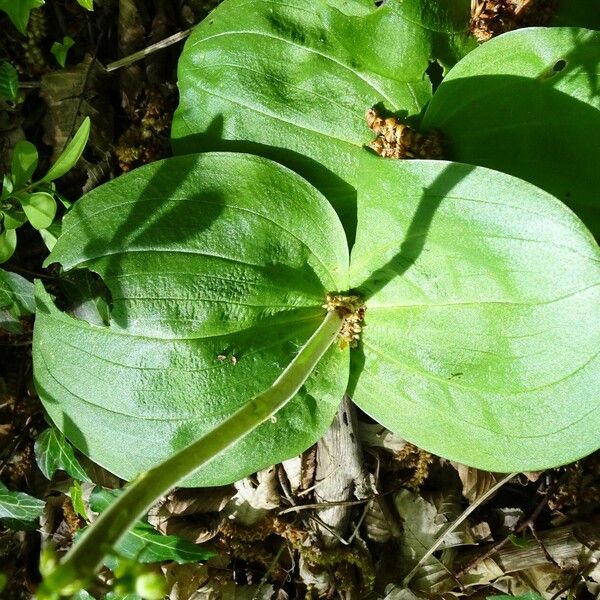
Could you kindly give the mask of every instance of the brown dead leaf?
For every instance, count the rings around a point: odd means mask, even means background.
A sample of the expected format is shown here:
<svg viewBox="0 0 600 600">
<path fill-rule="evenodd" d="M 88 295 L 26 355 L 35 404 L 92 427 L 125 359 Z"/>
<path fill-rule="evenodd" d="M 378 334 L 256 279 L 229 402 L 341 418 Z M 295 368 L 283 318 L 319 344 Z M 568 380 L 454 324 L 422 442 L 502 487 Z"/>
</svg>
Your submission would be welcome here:
<svg viewBox="0 0 600 600">
<path fill-rule="evenodd" d="M 451 463 L 457 471 L 463 486 L 462 494 L 471 503 L 478 501 L 484 495 L 495 485 L 498 483 L 499 479 L 492 473 L 487 471 L 483 471 L 458 463 Z"/>
<path fill-rule="evenodd" d="M 407 442 L 378 423 L 365 423 L 359 420 L 359 433 L 360 441 L 364 444 L 371 447 L 381 448 L 392 453 L 398 453 L 403 450 Z"/>
<path fill-rule="evenodd" d="M 164 498 L 151 508 L 148 515 L 148 521 L 159 531 L 165 534 L 178 536 L 196 543 L 204 543 L 214 538 L 218 533 L 218 525 L 221 518 L 219 514 L 236 491 L 232 485 L 223 487 L 196 489 L 178 489 Z"/>
<path fill-rule="evenodd" d="M 80 64 L 72 68 L 48 73 L 42 78 L 40 94 L 49 109 L 43 119 L 44 135 L 42 141 L 53 148 L 52 161 L 56 160 L 80 125 L 85 116 L 90 116 L 92 123 L 89 146 L 95 147 L 102 152 L 109 150 L 113 140 L 113 106 L 107 99 L 107 79 L 103 67 L 88 54 Z"/>
<path fill-rule="evenodd" d="M 271 511 L 281 505 L 281 497 L 279 491 L 279 484 L 276 467 L 271 467 L 257 473 L 257 482 L 250 478 L 246 478 L 234 484 L 237 491 L 221 512 L 223 516 L 236 521 L 240 525 L 250 526 L 264 520 Z"/>
</svg>

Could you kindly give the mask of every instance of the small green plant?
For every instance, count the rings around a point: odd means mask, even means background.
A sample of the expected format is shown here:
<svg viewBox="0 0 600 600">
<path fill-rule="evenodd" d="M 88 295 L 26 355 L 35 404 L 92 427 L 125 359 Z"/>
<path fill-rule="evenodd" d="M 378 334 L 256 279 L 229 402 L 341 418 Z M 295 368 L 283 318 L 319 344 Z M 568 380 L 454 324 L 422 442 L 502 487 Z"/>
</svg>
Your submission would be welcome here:
<svg viewBox="0 0 600 600">
<path fill-rule="evenodd" d="M 60 66 L 64 68 L 66 63 L 67 56 L 70 49 L 75 45 L 75 41 L 69 36 L 64 36 L 62 42 L 54 42 L 51 47 L 50 51 L 53 55 Z"/>
<path fill-rule="evenodd" d="M 193 32 L 180 61 L 181 103 L 172 128 L 176 157 L 142 167 L 89 192 L 65 217 L 63 232 L 45 264 L 60 263 L 66 272 L 91 271 L 107 286 L 106 314 L 93 318 L 59 306 L 39 281 L 33 351 L 36 387 L 51 419 L 76 447 L 130 483 L 56 568 L 49 569 L 38 597 L 51 598 L 80 589 L 154 500 L 175 485 L 220 485 L 304 451 L 326 431 L 345 392 L 371 417 L 425 450 L 491 471 L 539 470 L 573 461 L 600 447 L 596 391 L 600 377 L 600 250 L 590 230 L 598 234 L 595 165 L 600 119 L 595 75 L 599 57 L 597 32 L 571 28 L 527 29 L 503 35 L 476 49 L 468 29 L 468 3 L 390 0 L 378 9 L 369 1 L 303 3 L 226 0 Z M 420 155 L 414 140 L 436 140 L 447 157 L 462 160 L 387 160 L 368 151 L 400 144 L 403 156 Z M 433 60 L 448 71 L 435 93 L 424 72 Z M 541 120 L 530 122 L 533 105 Z"/>
<path fill-rule="evenodd" d="M 34 145 L 25 140 L 18 142 L 13 151 L 11 173 L 4 175 L 0 200 L 0 263 L 7 261 L 15 251 L 17 243 L 16 229 L 28 221 L 33 227 L 41 232 L 45 242 L 51 247 L 56 239 L 57 231 L 49 231 L 57 210 L 57 196 L 66 206 L 70 204 L 58 195 L 53 182 L 71 169 L 79 159 L 87 143 L 90 129 L 90 120 L 86 117 L 71 141 L 46 174 L 36 181 L 31 181 L 38 164 L 38 152 Z"/>
</svg>

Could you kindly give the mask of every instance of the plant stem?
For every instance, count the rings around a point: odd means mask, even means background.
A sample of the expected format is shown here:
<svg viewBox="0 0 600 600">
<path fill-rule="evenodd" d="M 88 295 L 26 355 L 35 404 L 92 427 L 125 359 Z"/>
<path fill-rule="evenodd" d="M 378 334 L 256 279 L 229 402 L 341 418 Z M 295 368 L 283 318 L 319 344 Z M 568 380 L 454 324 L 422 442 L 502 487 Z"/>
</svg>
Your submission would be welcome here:
<svg viewBox="0 0 600 600">
<path fill-rule="evenodd" d="M 335 311 L 329 311 L 318 328 L 270 388 L 254 397 L 214 429 L 158 465 L 141 474 L 127 486 L 123 494 L 104 511 L 53 572 L 45 578 L 38 591 L 38 598 L 50 598 L 60 594 L 69 594 L 82 587 L 85 583 L 101 566 L 104 558 L 139 518 L 144 515 L 156 500 L 236 442 L 251 432 L 277 412 L 295 396 L 325 353 L 336 339 L 342 324 L 342 317 Z"/>
</svg>

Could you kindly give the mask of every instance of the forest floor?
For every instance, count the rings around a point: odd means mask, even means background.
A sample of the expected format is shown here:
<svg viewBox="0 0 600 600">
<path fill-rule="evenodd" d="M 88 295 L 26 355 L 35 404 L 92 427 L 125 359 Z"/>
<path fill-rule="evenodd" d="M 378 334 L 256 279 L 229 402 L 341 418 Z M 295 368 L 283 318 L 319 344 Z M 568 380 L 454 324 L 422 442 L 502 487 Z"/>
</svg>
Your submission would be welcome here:
<svg viewBox="0 0 600 600">
<path fill-rule="evenodd" d="M 570 466 L 545 472 L 516 475 L 502 483 L 504 477 L 446 462 L 401 440 L 344 402 L 329 434 L 300 457 L 227 487 L 176 490 L 152 509 L 148 520 L 158 531 L 202 545 L 216 553 L 207 563 L 166 561 L 155 566 L 168 576 L 169 598 L 178 600 L 343 598 L 400 600 L 427 597 L 518 595 L 533 592 L 544 598 L 600 598 L 600 452 Z M 136 62 L 116 62 L 195 25 L 215 3 L 194 0 L 98 1 L 93 12 L 84 11 L 74 0 L 49 0 L 43 8 L 33 10 L 26 36 L 19 34 L 4 15 L 0 16 L 0 59 L 10 61 L 19 70 L 20 96 L 15 104 L 0 103 L 0 172 L 8 172 L 11 147 L 24 138 L 34 143 L 40 154 L 40 169 L 48 168 L 86 114 L 93 119 L 92 136 L 79 166 L 58 182 L 59 193 L 72 200 L 118 174 L 169 155 L 169 133 L 172 114 L 177 104 L 176 67 L 181 40 Z M 23 320 L 23 334 L 0 333 L 0 478 L 7 487 L 46 501 L 40 525 L 23 532 L 0 523 L 0 570 L 7 582 L 0 596 L 9 600 L 32 597 L 40 579 L 38 564 L 42 544 L 53 543 L 62 552 L 70 547 L 74 535 L 86 522 L 73 508 L 72 481 L 61 471 L 48 481 L 37 466 L 34 445 L 40 433 L 49 427 L 32 383 L 31 344 L 33 318 Z M 52 280 L 56 272 L 41 265 L 48 252 L 36 231 L 22 227 L 16 254 L 4 267 L 31 279 Z M 92 483 L 82 483 L 83 498 L 87 500 L 94 486 L 119 487 L 124 483 L 79 455 Z M 474 509 L 430 558 L 423 558 L 444 530 L 470 507 Z M 58 65 L 49 47 L 66 36 L 74 40 L 63 69 Z M 90 593 L 99 600 L 110 590 L 111 574 L 105 570 Z M 402 580 L 422 558 L 422 564 L 410 575 L 412 591 L 403 588 Z"/>
</svg>

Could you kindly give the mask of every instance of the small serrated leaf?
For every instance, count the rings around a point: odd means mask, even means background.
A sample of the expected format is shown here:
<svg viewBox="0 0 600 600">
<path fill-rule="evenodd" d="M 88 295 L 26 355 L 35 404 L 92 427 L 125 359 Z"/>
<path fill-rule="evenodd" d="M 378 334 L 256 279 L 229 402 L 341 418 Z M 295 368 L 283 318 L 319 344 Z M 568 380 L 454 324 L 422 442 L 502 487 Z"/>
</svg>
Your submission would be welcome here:
<svg viewBox="0 0 600 600">
<path fill-rule="evenodd" d="M 35 457 L 39 468 L 47 479 L 51 479 L 55 472 L 60 469 L 67 473 L 76 480 L 80 481 L 91 482 L 83 468 L 75 456 L 73 448 L 66 440 L 63 434 L 52 427 L 41 433 L 35 443 Z"/>
<path fill-rule="evenodd" d="M 12 521 L 12 525 L 16 522 L 30 522 L 38 519 L 41 515 L 45 504 L 44 502 L 25 493 L 12 491 L 7 488 L 0 481 L 0 520 L 8 519 Z"/>
<path fill-rule="evenodd" d="M 12 171 L 14 189 L 17 190 L 23 187 L 31 178 L 38 164 L 38 153 L 36 147 L 31 143 L 26 140 L 21 140 L 15 146 L 13 151 L 11 167 Z"/>
<path fill-rule="evenodd" d="M 33 227 L 38 230 L 45 229 L 51 225 L 57 210 L 57 206 L 53 196 L 45 192 L 34 192 L 19 199 L 27 218 Z"/>
<path fill-rule="evenodd" d="M 15 68 L 10 62 L 2 62 L 0 65 L 0 99 L 12 102 L 16 100 L 18 93 L 18 87 L 19 83 L 17 70 Z"/>
<path fill-rule="evenodd" d="M 73 137 L 71 141 L 46 174 L 41 180 L 43 182 L 50 182 L 55 180 L 62 176 L 74 167 L 84 150 L 88 140 L 90 132 L 91 124 L 90 118 L 86 117 Z"/>
</svg>

